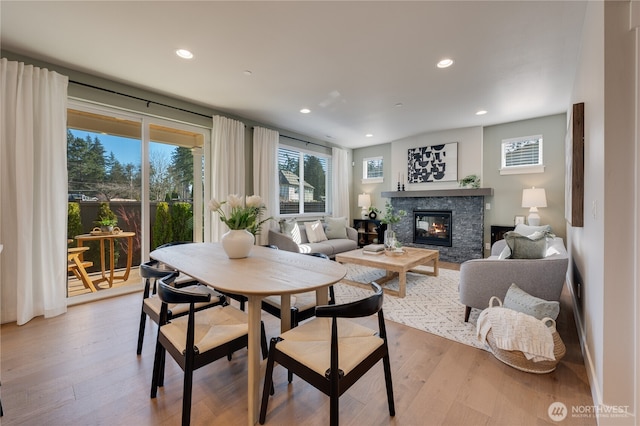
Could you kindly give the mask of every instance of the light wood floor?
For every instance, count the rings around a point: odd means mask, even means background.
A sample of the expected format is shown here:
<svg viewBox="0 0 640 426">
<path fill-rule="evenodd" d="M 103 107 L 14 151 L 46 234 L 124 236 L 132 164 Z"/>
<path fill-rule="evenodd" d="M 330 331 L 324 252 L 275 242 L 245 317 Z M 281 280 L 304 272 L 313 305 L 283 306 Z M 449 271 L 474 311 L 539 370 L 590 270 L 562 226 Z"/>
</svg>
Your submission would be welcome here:
<svg viewBox="0 0 640 426">
<path fill-rule="evenodd" d="M 180 423 L 182 390 L 182 372 L 168 356 L 165 384 L 155 400 L 149 399 L 155 325 L 148 321 L 142 356 L 135 355 L 141 298 L 139 293 L 120 296 L 70 307 L 66 314 L 50 319 L 37 318 L 22 326 L 7 324 L 1 326 L 1 398 L 5 416 L 0 421 L 5 425 L 176 425 Z M 341 397 L 340 422 L 344 425 L 552 425 L 546 410 L 555 401 L 564 402 L 570 412 L 573 406 L 593 405 L 573 321 L 568 292 L 564 291 L 558 329 L 567 347 L 567 354 L 554 373 L 542 375 L 524 373 L 502 364 L 488 352 L 470 347 L 395 323 L 387 321 L 389 336 L 396 408 L 395 419 L 388 416 L 382 366 L 376 367 Z M 200 369 L 194 375 L 192 424 L 246 425 L 246 351 L 238 351 L 231 362 L 223 359 Z M 275 395 L 270 401 L 266 424 L 281 425 L 287 424 L 328 425 L 328 398 L 297 378 L 288 386 L 285 371 L 275 368 Z M 263 312 L 268 338 L 277 334 L 279 321 Z M 563 425 L 596 425 L 595 418 L 572 418 L 570 413 Z M 365 319 L 364 323 L 375 326 L 372 319 Z"/>
</svg>

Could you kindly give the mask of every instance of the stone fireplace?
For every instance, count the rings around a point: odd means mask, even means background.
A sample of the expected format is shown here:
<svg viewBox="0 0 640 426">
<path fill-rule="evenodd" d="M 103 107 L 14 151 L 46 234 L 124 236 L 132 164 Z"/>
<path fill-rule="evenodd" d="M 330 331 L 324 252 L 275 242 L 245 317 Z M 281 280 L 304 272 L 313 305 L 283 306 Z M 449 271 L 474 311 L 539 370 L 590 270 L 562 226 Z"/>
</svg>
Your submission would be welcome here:
<svg viewBox="0 0 640 426">
<path fill-rule="evenodd" d="M 459 263 L 472 259 L 480 259 L 484 257 L 484 197 L 493 195 L 493 190 L 488 187 L 478 189 L 466 189 L 382 192 L 382 197 L 390 198 L 390 202 L 396 211 L 401 209 L 406 211 L 407 215 L 403 217 L 399 223 L 392 225 L 399 241 L 406 246 L 440 250 L 440 260 L 448 262 Z M 428 228 L 426 223 L 417 224 L 417 218 L 422 218 L 423 212 L 450 212 L 450 222 L 447 226 L 450 238 L 449 245 L 441 244 L 441 240 L 416 239 L 417 229 Z M 441 229 L 446 225 L 437 222 L 431 233 L 436 235 L 436 228 Z M 420 234 L 429 234 L 428 230 Z"/>
</svg>

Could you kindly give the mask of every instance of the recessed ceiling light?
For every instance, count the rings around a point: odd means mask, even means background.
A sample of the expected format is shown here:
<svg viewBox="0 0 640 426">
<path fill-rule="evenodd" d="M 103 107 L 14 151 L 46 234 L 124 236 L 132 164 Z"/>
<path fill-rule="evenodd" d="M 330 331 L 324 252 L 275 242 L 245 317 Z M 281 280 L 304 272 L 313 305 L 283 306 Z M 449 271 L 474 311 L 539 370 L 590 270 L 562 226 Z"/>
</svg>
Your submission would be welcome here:
<svg viewBox="0 0 640 426">
<path fill-rule="evenodd" d="M 397 107 L 398 108 L 403 106 L 403 103 L 399 102 L 395 104 L 394 103 L 394 107 Z"/>
<path fill-rule="evenodd" d="M 373 136 L 373 134 L 369 133 L 364 136 L 368 138 L 374 137 Z"/>
<path fill-rule="evenodd" d="M 300 111 L 300 113 L 307 114 L 311 112 L 311 110 L 307 108 L 302 108 Z"/>
<path fill-rule="evenodd" d="M 248 76 L 252 75 L 252 71 L 248 70 L 243 71 L 243 74 L 247 76 Z"/>
<path fill-rule="evenodd" d="M 476 115 L 483 115 L 487 114 L 487 111 L 485 110 L 480 110 L 476 112 Z"/>
<path fill-rule="evenodd" d="M 440 68 L 446 68 L 451 66 L 454 62 L 453 60 L 449 58 L 446 58 L 441 60 L 437 63 L 437 67 Z"/>
<path fill-rule="evenodd" d="M 194 55 L 189 50 L 183 49 L 178 49 L 177 51 L 176 49 L 176 54 L 180 57 L 186 59 L 192 59 Z"/>
</svg>

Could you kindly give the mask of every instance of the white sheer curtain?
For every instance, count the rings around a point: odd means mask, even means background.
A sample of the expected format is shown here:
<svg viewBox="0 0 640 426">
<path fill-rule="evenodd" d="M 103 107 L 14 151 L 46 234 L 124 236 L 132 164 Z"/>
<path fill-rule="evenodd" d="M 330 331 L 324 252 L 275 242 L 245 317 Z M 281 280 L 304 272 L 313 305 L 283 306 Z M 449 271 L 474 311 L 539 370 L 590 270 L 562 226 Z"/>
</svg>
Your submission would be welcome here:
<svg viewBox="0 0 640 426">
<path fill-rule="evenodd" d="M 254 194 L 261 196 L 265 202 L 266 208 L 265 217 L 276 217 L 278 201 L 278 180 L 277 157 L 279 138 L 279 132 L 261 127 L 255 127 L 253 135 L 253 182 Z M 263 225 L 260 235 L 257 236 L 256 244 L 263 245 L 268 244 L 268 228 L 277 226 L 275 221 L 269 221 Z"/>
<path fill-rule="evenodd" d="M 5 246 L 0 259 L 1 323 L 16 321 L 19 326 L 40 315 L 51 317 L 66 312 L 66 274 L 67 172 L 66 110 L 68 77 L 53 72 L 3 58 L 0 62 L 0 169 L 0 243 Z"/>
<path fill-rule="evenodd" d="M 348 185 L 345 185 L 345 182 L 349 182 L 349 166 L 348 155 L 346 150 L 334 147 L 332 150 L 332 166 L 333 172 L 332 181 L 333 203 L 333 217 L 346 217 L 350 223 L 350 197 Z"/>
<path fill-rule="evenodd" d="M 212 134 L 212 179 L 211 186 L 212 196 L 219 201 L 225 201 L 229 194 L 245 195 L 245 160 L 244 137 L 244 123 L 221 116 L 214 116 Z M 217 242 L 228 229 L 219 219 L 218 215 L 208 211 L 211 216 L 211 228 L 208 234 L 211 242 Z M 205 200 L 206 205 L 209 200 Z"/>
</svg>

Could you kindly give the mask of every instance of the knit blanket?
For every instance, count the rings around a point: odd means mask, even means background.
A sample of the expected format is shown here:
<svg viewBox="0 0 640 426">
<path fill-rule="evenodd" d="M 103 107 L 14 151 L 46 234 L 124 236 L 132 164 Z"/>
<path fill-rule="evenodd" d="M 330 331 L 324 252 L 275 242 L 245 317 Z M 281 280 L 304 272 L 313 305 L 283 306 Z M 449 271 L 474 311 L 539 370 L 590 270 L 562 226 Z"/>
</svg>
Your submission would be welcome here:
<svg viewBox="0 0 640 426">
<path fill-rule="evenodd" d="M 477 338 L 485 344 L 487 334 L 491 330 L 497 347 L 504 350 L 513 351 L 521 351 L 527 359 L 533 362 L 555 360 L 554 352 L 553 329 L 549 327 L 542 321 L 532 316 L 503 307 L 491 307 L 482 311 L 478 318 L 477 325 Z"/>
</svg>

